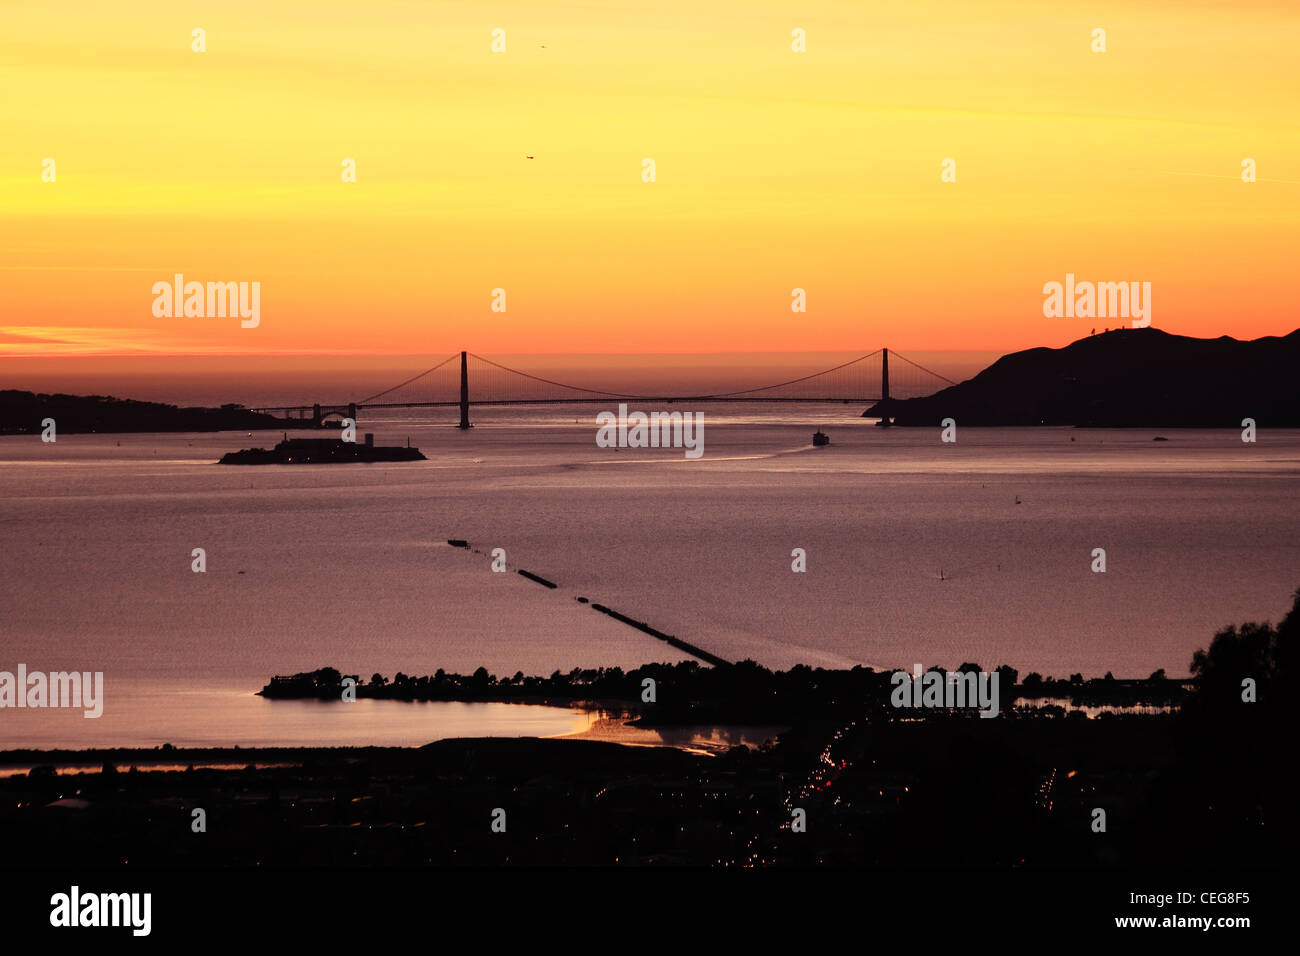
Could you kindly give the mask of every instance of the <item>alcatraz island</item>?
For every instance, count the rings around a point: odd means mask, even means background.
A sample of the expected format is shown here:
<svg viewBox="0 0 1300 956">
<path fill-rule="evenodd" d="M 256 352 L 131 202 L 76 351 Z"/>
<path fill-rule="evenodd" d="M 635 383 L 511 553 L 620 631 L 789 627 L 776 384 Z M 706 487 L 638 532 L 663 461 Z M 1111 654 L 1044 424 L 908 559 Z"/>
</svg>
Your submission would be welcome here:
<svg viewBox="0 0 1300 956">
<path fill-rule="evenodd" d="M 308 464 L 331 464 L 416 461 L 427 459 L 418 449 L 408 446 L 375 446 L 372 433 L 366 433 L 362 443 L 341 439 L 320 438 L 284 439 L 271 449 L 256 448 L 227 453 L 218 462 L 227 465 Z"/>
</svg>

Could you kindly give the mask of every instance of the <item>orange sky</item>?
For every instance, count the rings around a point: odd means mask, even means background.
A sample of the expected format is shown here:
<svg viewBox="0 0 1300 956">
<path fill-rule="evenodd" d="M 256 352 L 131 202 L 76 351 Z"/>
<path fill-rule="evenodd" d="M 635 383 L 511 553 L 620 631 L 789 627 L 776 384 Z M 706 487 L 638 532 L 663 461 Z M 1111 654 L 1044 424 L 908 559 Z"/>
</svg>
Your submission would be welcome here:
<svg viewBox="0 0 1300 956">
<path fill-rule="evenodd" d="M 1293 303 L 1300 211 L 1300 8 L 1295 3 L 1033 3 L 650 0 L 592 3 L 158 2 L 0 6 L 0 357 L 117 354 L 443 354 L 464 348 L 481 353 L 1005 349 L 1062 344 L 1117 321 L 1043 318 L 1043 284 L 1072 272 L 1081 279 L 1150 281 L 1154 326 L 1182 334 L 1252 338 L 1300 326 Z M 181 272 L 190 280 L 261 282 L 261 324 L 245 330 L 236 318 L 154 317 L 152 285 Z M 791 313 L 792 288 L 807 290 L 808 313 Z M 1256 159 L 1258 182 L 1241 182 L 1242 158 Z M 341 182 L 343 159 L 357 160 L 357 183 Z M 492 289 L 506 289 L 507 312 L 491 312 Z M 1106 29 L 1106 53 L 1091 52 L 1093 27 Z M 940 182 L 944 158 L 956 159 L 956 183 Z M 193 28 L 206 30 L 207 53 L 191 51 Z M 791 52 L 793 29 L 806 30 L 807 53 Z M 655 159 L 657 182 L 642 182 L 643 158 Z M 492 29 L 505 29 L 506 52 L 492 52 Z M 41 181 L 45 158 L 55 160 L 56 181 Z"/>
</svg>

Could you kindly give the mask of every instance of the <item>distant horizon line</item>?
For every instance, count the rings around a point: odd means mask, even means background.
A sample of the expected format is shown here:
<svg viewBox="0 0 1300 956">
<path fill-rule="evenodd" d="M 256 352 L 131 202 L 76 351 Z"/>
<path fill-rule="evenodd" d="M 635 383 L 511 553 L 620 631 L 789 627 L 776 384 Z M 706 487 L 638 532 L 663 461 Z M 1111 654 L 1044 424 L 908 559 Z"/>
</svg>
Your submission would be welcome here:
<svg viewBox="0 0 1300 956">
<path fill-rule="evenodd" d="M 31 359 L 150 358 L 328 358 L 435 358 L 467 351 L 473 354 L 476 350 L 453 349 L 445 351 L 411 352 L 311 351 L 278 352 L 274 351 L 250 352 L 140 352 L 36 354 L 0 354 L 0 359 Z M 866 355 L 885 347 L 895 351 L 966 353 L 1001 352 L 1000 348 L 967 349 L 949 348 L 897 348 L 893 346 L 878 346 L 866 351 L 856 348 L 786 350 L 634 351 L 600 352 L 584 351 L 503 351 L 481 350 L 485 355 L 572 356 L 693 356 L 730 355 L 781 356 L 792 355 Z"/>
<path fill-rule="evenodd" d="M 578 351 L 556 350 L 534 351 L 503 351 L 481 350 L 485 355 L 541 357 L 545 356 L 568 357 L 754 356 L 773 357 L 822 355 L 827 356 L 868 355 L 885 347 L 898 352 L 961 355 L 1006 355 L 1037 348 L 1061 349 L 1085 339 L 1114 332 L 1143 331 L 1161 332 L 1170 336 L 1211 341 L 1226 337 L 1241 342 L 1250 342 L 1268 338 L 1282 338 L 1295 333 L 1300 329 L 1242 339 L 1225 332 L 1215 336 L 1186 335 L 1153 326 L 1134 328 L 1121 326 L 1071 339 L 1062 345 L 1029 344 L 1017 347 L 949 348 L 904 347 L 888 346 L 791 350 L 757 350 Z M 419 352 L 308 350 L 278 351 L 159 351 L 18 353 L 6 354 L 0 347 L 0 361 L 11 360 L 55 361 L 59 360 L 190 359 L 397 359 L 436 358 L 476 349 Z"/>
</svg>

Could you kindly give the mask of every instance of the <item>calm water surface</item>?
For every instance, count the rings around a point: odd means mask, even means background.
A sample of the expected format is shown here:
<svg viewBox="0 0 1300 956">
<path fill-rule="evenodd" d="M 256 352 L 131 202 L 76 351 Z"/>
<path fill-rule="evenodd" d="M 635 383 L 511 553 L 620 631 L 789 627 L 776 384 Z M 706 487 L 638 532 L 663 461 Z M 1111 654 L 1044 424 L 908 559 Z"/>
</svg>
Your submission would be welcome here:
<svg viewBox="0 0 1300 956">
<path fill-rule="evenodd" d="M 561 709 L 376 702 L 345 705 L 269 702 L 251 695 L 271 676 L 328 665 L 363 675 L 475 670 L 524 674 L 680 659 L 673 649 L 576 601 L 583 595 L 731 659 L 749 657 L 771 667 L 1003 664 L 1056 676 L 1186 674 L 1192 653 L 1226 623 L 1280 618 L 1300 582 L 1300 431 L 1263 431 L 1251 446 L 1234 431 L 1129 431 L 1058 429 L 960 429 L 957 444 L 941 444 L 938 429 L 876 429 L 849 406 L 705 406 L 705 456 L 693 462 L 671 449 L 596 448 L 594 405 L 556 411 L 483 409 L 468 434 L 449 427 L 450 415 L 393 414 L 361 420 L 380 444 L 418 444 L 430 461 L 398 465 L 222 467 L 214 463 L 224 451 L 276 442 L 278 433 L 196 435 L 0 437 L 0 669 L 104 671 L 106 712 L 98 721 L 52 711 L 0 711 L 0 746 L 425 742 L 443 736 L 572 733 L 589 718 Z M 489 551 L 500 547 L 509 562 L 559 583 L 555 591 L 490 569 Z M 191 550 L 206 549 L 207 573 L 191 572 Z M 806 549 L 807 573 L 791 573 L 793 548 Z M 1091 573 L 1092 550 L 1106 550 L 1107 572 Z M 832 435 L 829 448 L 809 446 L 816 426 Z M 447 546 L 447 538 L 468 538 L 481 555 Z"/>
</svg>

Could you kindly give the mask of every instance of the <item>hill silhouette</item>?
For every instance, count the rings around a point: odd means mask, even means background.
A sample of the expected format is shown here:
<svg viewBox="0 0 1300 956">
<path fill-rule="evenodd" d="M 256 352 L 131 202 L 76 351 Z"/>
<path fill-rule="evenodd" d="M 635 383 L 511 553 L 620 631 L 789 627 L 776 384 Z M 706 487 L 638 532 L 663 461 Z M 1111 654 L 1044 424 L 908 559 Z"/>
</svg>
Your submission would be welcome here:
<svg viewBox="0 0 1300 956">
<path fill-rule="evenodd" d="M 167 404 L 109 397 L 35 393 L 18 390 L 0 390 L 0 434 L 33 434 L 42 432 L 44 418 L 54 418 L 60 434 L 87 433 L 178 432 L 206 432 L 226 430 L 284 429 L 314 427 L 314 421 L 298 419 L 282 419 L 231 404 L 219 408 L 183 407 Z"/>
<path fill-rule="evenodd" d="M 1059 349 L 1035 348 L 1008 354 L 969 380 L 923 398 L 890 401 L 890 412 L 897 425 L 937 426 L 947 416 L 964 425 L 1064 425 L 1120 427 L 1240 427 L 1243 418 L 1253 418 L 1260 427 L 1300 426 L 1300 392 L 1293 379 L 1300 366 L 1300 328 L 1285 336 L 1242 341 L 1227 336 L 1205 339 L 1174 335 L 1152 328 L 1115 330 L 1081 339 Z M 882 408 L 879 402 L 862 414 L 878 418 Z"/>
</svg>

